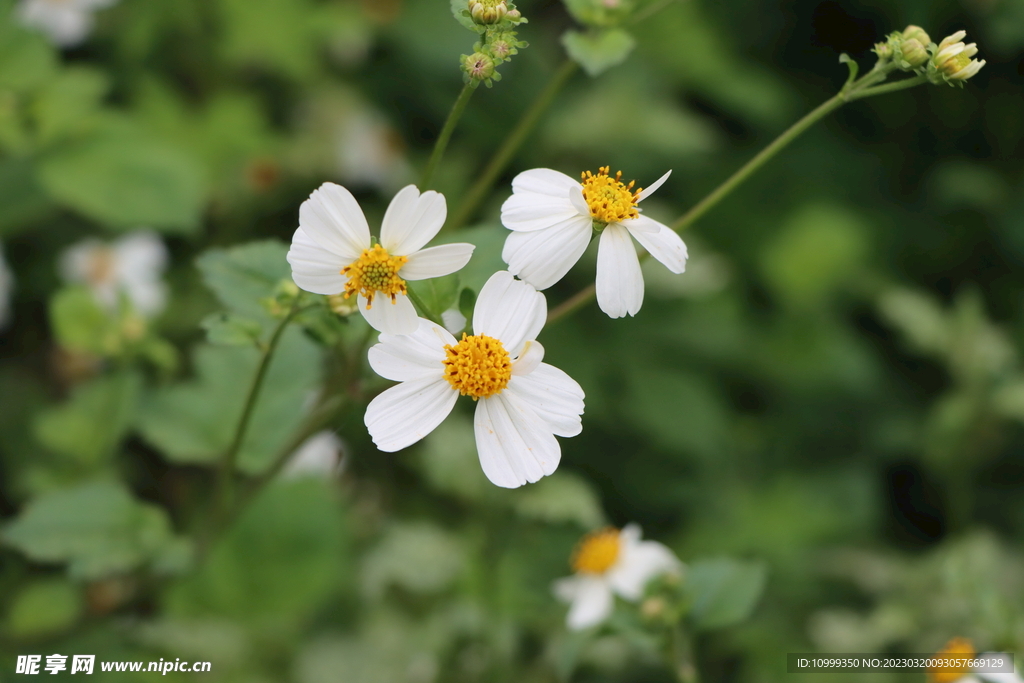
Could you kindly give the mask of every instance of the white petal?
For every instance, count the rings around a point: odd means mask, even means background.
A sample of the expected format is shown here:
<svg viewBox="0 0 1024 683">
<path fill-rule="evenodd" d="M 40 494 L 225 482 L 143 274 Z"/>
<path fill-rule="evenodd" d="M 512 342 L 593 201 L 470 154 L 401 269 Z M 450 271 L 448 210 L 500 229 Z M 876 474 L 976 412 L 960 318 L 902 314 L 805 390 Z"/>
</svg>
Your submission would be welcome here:
<svg viewBox="0 0 1024 683">
<path fill-rule="evenodd" d="M 441 315 L 444 326 L 447 331 L 454 335 L 464 330 L 468 319 L 456 308 L 452 308 L 443 312 Z"/>
<path fill-rule="evenodd" d="M 442 378 L 429 378 L 404 382 L 381 393 L 370 402 L 365 413 L 364 422 L 377 448 L 386 452 L 398 451 L 422 439 L 437 427 L 451 411 L 459 394 Z"/>
<path fill-rule="evenodd" d="M 599 246 L 596 279 L 596 290 L 599 307 L 613 319 L 636 314 L 642 305 L 644 290 L 644 284 L 637 255 L 628 230 L 619 224 L 609 224 L 602 233 Z"/>
<path fill-rule="evenodd" d="M 378 375 L 393 381 L 405 381 L 443 376 L 443 361 L 446 355 L 444 345 L 455 345 L 456 340 L 445 330 L 429 320 L 418 318 L 418 327 L 413 333 L 406 335 L 381 334 L 379 343 L 368 350 L 368 360 L 371 367 Z"/>
<path fill-rule="evenodd" d="M 579 186 L 579 182 L 560 172 L 544 168 L 539 168 L 522 172 L 515 177 L 512 182 L 513 192 L 518 193 L 524 192 L 542 194 L 565 199 L 568 187 Z"/>
<path fill-rule="evenodd" d="M 667 267 L 671 272 L 679 274 L 684 272 L 688 256 L 686 247 L 680 236 L 669 227 L 644 216 L 640 216 L 636 219 L 623 223 L 635 239 L 656 259 Z M 646 230 L 634 230 L 635 224 L 645 228 L 654 227 L 656 231 Z"/>
<path fill-rule="evenodd" d="M 434 191 L 428 191 L 420 194 L 415 185 L 409 185 L 401 190 L 394 198 L 386 211 L 381 228 L 381 244 L 392 255 L 410 255 L 423 247 L 438 233 L 446 218 L 446 204 L 444 196 Z"/>
<path fill-rule="evenodd" d="M 568 194 L 568 198 L 580 216 L 585 217 L 592 220 L 590 208 L 585 199 L 582 190 L 582 186 L 577 184 L 569 189 Z"/>
<path fill-rule="evenodd" d="M 515 488 L 527 483 L 532 483 L 555 471 L 560 460 L 560 448 L 555 438 L 544 422 L 530 406 L 510 392 L 504 391 L 500 394 L 478 400 L 474 423 L 478 453 L 483 471 L 490 481 L 500 487 Z"/>
<path fill-rule="evenodd" d="M 559 281 L 581 257 L 589 244 L 592 234 L 592 220 L 588 217 L 575 216 L 563 222 L 541 231 L 511 233 L 506 240 L 502 254 L 511 272 L 540 290 L 546 289 Z"/>
<path fill-rule="evenodd" d="M 609 586 L 598 577 L 586 576 L 580 576 L 574 599 L 567 616 L 567 624 L 570 629 L 581 630 L 601 624 L 612 614 L 614 607 L 613 595 Z"/>
<path fill-rule="evenodd" d="M 562 602 L 571 603 L 575 598 L 580 586 L 580 577 L 576 575 L 555 580 L 552 584 L 552 591 L 556 598 Z"/>
<path fill-rule="evenodd" d="M 543 359 L 545 351 L 543 346 L 535 340 L 526 342 L 522 351 L 517 358 L 513 362 L 511 371 L 512 375 L 527 375 L 533 372 L 541 363 Z"/>
<path fill-rule="evenodd" d="M 167 286 L 161 281 L 144 280 L 126 283 L 125 288 L 128 297 L 136 311 L 146 317 L 154 317 L 164 309 L 167 298 Z"/>
<path fill-rule="evenodd" d="M 325 249 L 342 257 L 347 263 L 359 258 L 363 250 L 370 247 L 370 232 L 363 213 L 355 199 L 347 189 L 333 183 L 323 183 L 300 207 L 300 226 L 312 240 Z"/>
<path fill-rule="evenodd" d="M 501 210 L 501 222 L 507 228 L 514 231 L 532 231 L 547 228 L 578 215 L 576 207 L 564 196 L 560 197 L 530 192 L 512 194 L 503 204 Z M 579 190 L 579 184 L 574 185 Z"/>
<path fill-rule="evenodd" d="M 361 293 L 358 297 L 358 308 L 370 326 L 379 331 L 394 335 L 404 335 L 413 333 L 419 325 L 419 319 L 414 306 L 406 295 L 398 294 L 393 302 L 389 296 L 378 293 L 374 298 L 372 305 L 369 309 L 367 300 Z"/>
<path fill-rule="evenodd" d="M 580 385 L 563 371 L 548 364 L 540 363 L 534 371 L 526 375 L 517 375 L 513 364 L 513 375 L 505 391 L 514 395 L 527 403 L 546 424 L 548 428 L 557 436 L 570 437 L 578 435 L 582 430 L 581 416 L 584 411 L 584 393 Z"/>
<path fill-rule="evenodd" d="M 19 4 L 19 13 L 24 23 L 40 29 L 49 36 L 52 42 L 59 47 L 71 47 L 80 43 L 87 37 L 93 26 L 92 14 L 78 7 L 64 7 L 53 2 L 41 2 L 37 0 L 32 0 Z"/>
<path fill-rule="evenodd" d="M 399 270 L 398 275 L 404 279 L 413 281 L 443 276 L 457 271 L 464 267 L 469 261 L 475 248 L 473 244 L 463 243 L 454 243 L 429 248 L 418 251 L 409 255 L 407 263 Z"/>
<path fill-rule="evenodd" d="M 500 340 L 512 358 L 518 356 L 525 341 L 535 339 L 546 321 L 547 308 L 545 298 L 528 283 L 514 279 L 508 271 L 498 271 L 491 276 L 480 291 L 474 310 L 473 329 L 475 334 L 483 334 Z"/>
<path fill-rule="evenodd" d="M 292 269 L 292 279 L 302 289 L 316 294 L 331 295 L 338 294 L 344 291 L 348 278 L 341 274 L 341 270 L 350 263 L 341 256 L 322 247 L 308 236 L 302 228 L 298 228 L 294 234 L 291 246 L 287 255 L 287 259 Z"/>
<path fill-rule="evenodd" d="M 648 187 L 643 189 L 639 194 L 637 201 L 642 201 L 652 194 L 664 184 L 673 172 L 670 170 Z"/>
<path fill-rule="evenodd" d="M 116 254 L 117 270 L 123 282 L 158 279 L 166 268 L 169 257 L 167 249 L 162 239 L 154 233 L 142 231 L 133 233 L 118 240 L 113 247 Z"/>
<path fill-rule="evenodd" d="M 661 575 L 680 571 L 682 564 L 669 548 L 660 543 L 652 541 L 641 541 L 631 547 L 623 545 L 624 556 L 608 574 L 607 578 L 613 590 L 625 599 L 635 601 L 642 597 L 647 584 L 654 578 Z"/>
</svg>

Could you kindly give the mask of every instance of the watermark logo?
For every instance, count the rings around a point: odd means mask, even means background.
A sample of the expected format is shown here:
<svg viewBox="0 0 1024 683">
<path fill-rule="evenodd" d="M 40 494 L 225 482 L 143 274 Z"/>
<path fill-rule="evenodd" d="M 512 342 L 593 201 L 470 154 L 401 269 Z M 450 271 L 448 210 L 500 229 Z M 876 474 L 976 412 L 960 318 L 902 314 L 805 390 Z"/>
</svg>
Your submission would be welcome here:
<svg viewBox="0 0 1024 683">
<path fill-rule="evenodd" d="M 183 661 L 179 658 L 173 661 L 161 659 L 157 661 L 144 662 L 138 661 L 100 661 L 100 670 L 104 672 L 150 672 L 165 675 L 170 672 L 211 672 L 211 662 L 195 662 Z M 68 670 L 68 656 L 60 654 L 47 655 L 43 665 L 43 655 L 21 655 L 17 657 L 15 673 L 33 675 L 44 673 L 55 675 Z M 71 655 L 70 674 L 93 674 L 96 662 L 96 655 L 76 655 Z"/>
</svg>

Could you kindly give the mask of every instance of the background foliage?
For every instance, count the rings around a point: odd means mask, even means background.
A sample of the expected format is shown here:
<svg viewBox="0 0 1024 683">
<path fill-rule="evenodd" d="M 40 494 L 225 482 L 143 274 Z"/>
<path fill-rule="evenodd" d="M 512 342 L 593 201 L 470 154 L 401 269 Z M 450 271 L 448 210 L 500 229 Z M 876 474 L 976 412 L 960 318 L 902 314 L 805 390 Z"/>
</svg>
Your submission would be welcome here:
<svg viewBox="0 0 1024 683">
<path fill-rule="evenodd" d="M 588 391 L 583 435 L 562 442 L 563 461 L 556 475 L 515 492 L 498 490 L 481 476 L 465 413 L 405 453 L 377 453 L 361 424 L 365 400 L 386 383 L 357 380 L 367 334 L 359 318 L 314 317 L 286 333 L 237 463 L 247 474 L 263 473 L 308 419 L 308 397 L 324 381 L 343 399 L 335 428 L 346 444 L 339 475 L 278 480 L 256 497 L 217 544 L 206 544 L 213 463 L 226 446 L 259 357 L 249 340 L 265 338 L 274 322 L 263 305 L 289 271 L 283 257 L 302 200 L 326 179 L 353 188 L 374 224 L 397 188 L 414 180 L 461 84 L 457 61 L 473 40 L 442 2 L 427 0 L 125 0 L 101 14 L 89 42 L 62 54 L 13 19 L 11 0 L 0 0 L 0 240 L 15 277 L 12 322 L 0 335 L 0 667 L 26 652 L 96 653 L 100 659 L 192 658 L 213 661 L 216 680 L 372 683 L 451 681 L 671 681 L 641 625 L 624 622 L 587 637 L 568 634 L 550 588 L 582 532 L 635 520 L 690 564 L 697 665 L 707 681 L 783 681 L 786 651 L 934 651 L 953 635 L 972 637 L 981 649 L 1024 650 L 1024 430 L 1023 192 L 1024 106 L 1020 88 L 1024 3 L 1019 0 L 795 0 L 685 0 L 628 29 L 636 49 L 597 78 L 577 74 L 460 238 L 479 246 L 462 280 L 477 287 L 501 264 L 498 210 L 515 172 L 542 165 L 571 173 L 608 164 L 645 184 L 672 167 L 672 179 L 644 208 L 666 222 L 693 204 L 793 120 L 843 85 L 842 51 L 869 65 L 871 44 L 912 21 L 939 37 L 965 27 L 989 64 L 964 90 L 928 87 L 852 104 L 806 135 L 686 235 L 692 259 L 683 277 L 647 262 L 648 298 L 638 318 L 612 322 L 593 305 L 543 331 L 548 357 Z M 452 212 L 474 177 L 564 56 L 560 36 L 575 23 L 559 1 L 521 0 L 527 49 L 502 69 L 502 82 L 475 95 L 436 180 Z M 109 316 L 58 277 L 57 254 L 86 235 L 108 239 L 142 228 L 159 230 L 171 250 L 169 307 L 150 324 Z M 553 305 L 588 283 L 595 266 L 593 254 L 547 294 Z M 764 592 L 748 620 L 743 591 L 765 579 Z"/>
</svg>

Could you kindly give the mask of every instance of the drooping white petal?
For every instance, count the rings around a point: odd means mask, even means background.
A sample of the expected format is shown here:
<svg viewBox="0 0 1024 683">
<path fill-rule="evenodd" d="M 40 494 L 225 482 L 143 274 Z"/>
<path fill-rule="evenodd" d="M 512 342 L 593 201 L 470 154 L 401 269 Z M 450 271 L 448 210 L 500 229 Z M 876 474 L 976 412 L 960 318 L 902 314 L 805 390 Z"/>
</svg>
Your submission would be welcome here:
<svg viewBox="0 0 1024 683">
<path fill-rule="evenodd" d="M 390 204 L 383 219 L 381 231 L 381 244 L 391 255 L 410 255 L 425 246 L 440 230 L 445 220 L 447 210 L 444 196 L 434 191 L 428 191 L 420 194 L 415 185 L 409 185 L 398 192 Z"/>
<path fill-rule="evenodd" d="M 545 229 L 578 215 L 578 210 L 566 196 L 560 197 L 532 192 L 520 192 L 512 195 L 503 203 L 501 210 L 501 222 L 507 228 L 514 231 L 532 231 Z"/>
<path fill-rule="evenodd" d="M 527 375 L 533 372 L 541 363 L 543 359 L 545 351 L 543 346 L 535 340 L 531 340 L 526 342 L 521 353 L 512 363 L 511 375 Z"/>
<path fill-rule="evenodd" d="M 320 186 L 300 207 L 299 223 L 301 228 L 312 240 L 323 248 L 343 258 L 346 263 L 356 260 L 364 250 L 371 247 L 369 229 L 364 214 L 352 194 L 344 187 L 328 182 Z"/>
<path fill-rule="evenodd" d="M 475 248 L 471 243 L 454 243 L 423 249 L 409 255 L 407 263 L 399 270 L 398 275 L 404 279 L 413 281 L 443 276 L 457 271 L 464 267 L 469 261 Z"/>
<path fill-rule="evenodd" d="M 295 451 L 288 462 L 281 471 L 281 478 L 285 480 L 307 477 L 329 477 L 338 471 L 343 447 L 341 440 L 334 431 L 322 430 L 309 438 Z"/>
<path fill-rule="evenodd" d="M 649 186 L 643 189 L 639 194 L 637 201 L 642 201 L 659 189 L 667 180 L 673 172 L 670 170 Z"/>
<path fill-rule="evenodd" d="M 589 206 L 582 192 L 582 186 L 577 184 L 569 188 L 568 195 L 570 201 L 576 210 L 579 216 L 592 219 Z"/>
<path fill-rule="evenodd" d="M 480 399 L 477 405 L 474 422 L 476 441 L 482 469 L 490 481 L 500 487 L 515 488 L 527 483 L 532 483 L 554 472 L 560 460 L 560 447 L 545 423 L 530 406 L 510 392 L 504 391 L 493 396 Z"/>
<path fill-rule="evenodd" d="M 548 364 L 539 363 L 534 371 L 525 375 L 517 375 L 513 364 L 513 375 L 505 391 L 521 399 L 533 409 L 555 435 L 565 437 L 577 436 L 582 430 L 581 416 L 584 411 L 584 393 L 580 385 L 563 371 Z"/>
<path fill-rule="evenodd" d="M 379 342 L 368 350 L 368 360 L 371 367 L 378 375 L 393 381 L 407 381 L 432 377 L 437 378 L 443 375 L 444 346 L 458 343 L 448 331 L 429 320 L 418 318 L 418 328 L 409 335 L 380 334 Z"/>
<path fill-rule="evenodd" d="M 531 193 L 547 195 L 564 199 L 567 195 L 567 190 L 574 185 L 579 187 L 579 182 L 567 175 L 551 169 L 539 168 L 525 171 L 518 174 L 512 181 L 513 193 Z"/>
<path fill-rule="evenodd" d="M 368 308 L 368 301 L 362 294 L 358 294 L 358 308 L 370 326 L 381 332 L 396 335 L 404 335 L 413 333 L 417 329 L 419 320 L 414 306 L 406 295 L 398 294 L 393 302 L 389 296 L 378 293 L 373 300 L 372 307 Z"/>
<path fill-rule="evenodd" d="M 531 232 L 513 232 L 507 238 L 501 256 L 508 265 L 510 271 L 539 290 L 543 290 L 557 283 L 575 264 L 586 250 L 592 235 L 592 220 L 588 217 L 575 216 L 547 229 Z"/>
<path fill-rule="evenodd" d="M 606 227 L 601 236 L 599 246 L 596 279 L 596 291 L 599 308 L 612 318 L 619 318 L 627 315 L 635 315 L 641 307 L 644 293 L 644 285 L 637 254 L 628 230 L 619 224 L 611 224 Z"/>
<path fill-rule="evenodd" d="M 404 382 L 381 393 L 370 402 L 365 413 L 364 422 L 377 449 L 387 452 L 397 451 L 415 443 L 430 433 L 448 416 L 455 404 L 458 394 L 444 378 L 427 378 Z"/>
<path fill-rule="evenodd" d="M 667 226 L 644 216 L 622 223 L 634 238 L 656 259 L 667 267 L 671 272 L 679 274 L 684 272 L 688 255 L 685 244 L 679 235 Z M 638 230 L 634 227 L 638 225 L 642 227 L 654 228 L 654 230 Z"/>
<path fill-rule="evenodd" d="M 610 588 L 600 577 L 581 575 L 577 577 L 578 584 L 575 590 L 575 595 L 567 617 L 567 626 L 573 630 L 581 630 L 601 624 L 611 616 L 614 608 L 613 596 Z"/>
<path fill-rule="evenodd" d="M 512 357 L 518 356 L 525 341 L 535 339 L 546 320 L 547 308 L 544 296 L 527 283 L 514 279 L 508 271 L 498 271 L 492 275 L 481 289 L 474 309 L 473 324 L 474 333 L 486 335 L 499 340 Z"/>
<path fill-rule="evenodd" d="M 682 564 L 669 548 L 655 541 L 640 541 L 635 545 L 622 547 L 623 557 L 607 574 L 607 580 L 614 591 L 627 600 L 635 601 L 641 598 L 648 582 L 657 577 L 667 573 L 677 572 L 681 570 Z"/>
<path fill-rule="evenodd" d="M 341 270 L 350 263 L 341 256 L 324 248 L 310 238 L 302 228 L 298 228 L 294 234 L 287 258 L 292 270 L 292 279 L 302 289 L 316 294 L 333 295 L 343 292 L 348 278 L 341 274 Z"/>
</svg>

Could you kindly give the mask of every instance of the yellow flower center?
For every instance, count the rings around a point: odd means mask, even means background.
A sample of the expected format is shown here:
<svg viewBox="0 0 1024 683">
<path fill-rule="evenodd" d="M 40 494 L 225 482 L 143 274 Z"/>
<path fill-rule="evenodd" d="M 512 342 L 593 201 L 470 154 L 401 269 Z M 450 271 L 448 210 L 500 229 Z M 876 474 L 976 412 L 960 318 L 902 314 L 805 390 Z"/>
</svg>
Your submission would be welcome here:
<svg viewBox="0 0 1024 683">
<path fill-rule="evenodd" d="M 586 535 L 574 551 L 571 561 L 572 569 L 578 573 L 602 574 L 608 571 L 615 563 L 619 556 L 621 544 L 620 539 L 620 530 L 609 527 Z"/>
<path fill-rule="evenodd" d="M 630 181 L 628 185 L 621 182 L 622 172 L 618 171 L 614 178 L 608 175 L 610 167 L 600 167 L 596 175 L 587 170 L 581 175 L 583 196 L 590 210 L 590 214 L 593 220 L 601 223 L 608 224 L 638 217 L 637 203 L 642 189 L 638 188 L 636 192 L 631 192 L 636 181 Z"/>
<path fill-rule="evenodd" d="M 462 339 L 455 345 L 445 345 L 444 378 L 462 395 L 472 396 L 474 400 L 500 393 L 507 385 L 511 377 L 512 360 L 500 340 L 484 335 L 467 335 L 463 332 Z"/>
<path fill-rule="evenodd" d="M 966 638 L 954 637 L 936 654 L 937 659 L 948 656 L 967 658 L 974 658 L 976 654 L 972 641 Z M 930 683 L 952 683 L 961 679 L 970 670 L 966 667 L 962 669 L 929 670 L 928 677 Z"/>
<path fill-rule="evenodd" d="M 379 292 L 391 298 L 393 304 L 398 294 L 407 294 L 406 283 L 397 273 L 408 260 L 407 256 L 392 256 L 378 243 L 373 248 L 364 250 L 359 258 L 341 270 L 341 274 L 349 277 L 344 293 L 345 298 L 361 293 L 367 300 L 367 309 L 371 308 L 375 294 Z"/>
</svg>

